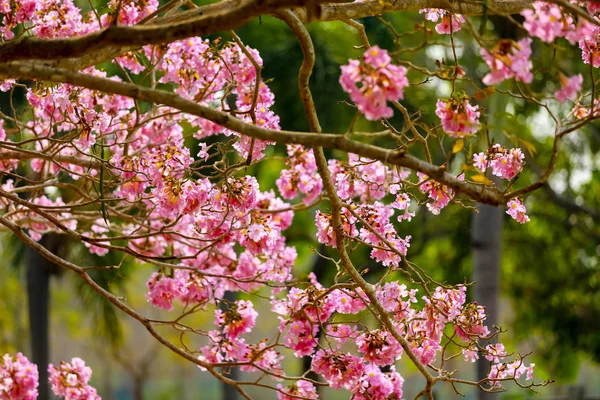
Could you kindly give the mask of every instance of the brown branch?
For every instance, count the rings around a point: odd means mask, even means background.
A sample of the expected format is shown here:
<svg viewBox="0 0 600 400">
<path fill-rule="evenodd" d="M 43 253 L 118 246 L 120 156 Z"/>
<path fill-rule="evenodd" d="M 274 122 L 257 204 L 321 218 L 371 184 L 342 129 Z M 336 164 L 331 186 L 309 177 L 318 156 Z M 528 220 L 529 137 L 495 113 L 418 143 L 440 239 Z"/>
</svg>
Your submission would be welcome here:
<svg viewBox="0 0 600 400">
<path fill-rule="evenodd" d="M 84 64 L 91 65 L 139 47 L 150 44 L 164 44 L 194 36 L 200 36 L 236 28 L 244 24 L 256 16 L 270 13 L 285 8 L 296 6 L 306 7 L 311 11 L 321 0 L 250 0 L 239 3 L 237 7 L 218 8 L 216 12 L 210 12 L 210 7 L 200 8 L 196 18 L 188 21 L 163 24 L 124 26 L 112 26 L 94 33 L 72 38 L 47 40 L 24 35 L 17 39 L 0 44 L 0 62 L 16 60 L 48 60 L 47 65 L 58 67 L 72 67 L 77 66 L 81 68 Z M 82 56 L 86 61 L 81 60 Z"/>
<path fill-rule="evenodd" d="M 423 0 L 422 0 L 368 0 L 360 2 L 354 2 L 335 4 L 324 4 L 320 5 L 320 12 L 309 15 L 301 8 L 293 10 L 304 23 L 324 21 L 330 21 L 354 19 L 383 14 L 391 12 L 420 10 L 426 8 L 439 8 L 448 10 L 454 13 L 459 13 L 465 15 L 479 15 L 484 13 L 485 6 L 486 2 L 480 1 Z M 488 14 L 514 14 L 518 13 L 523 9 L 531 6 L 532 1 L 528 0 L 487 0 Z"/>
<path fill-rule="evenodd" d="M 446 172 L 445 168 L 428 163 L 401 150 L 383 148 L 351 140 L 346 135 L 330 134 L 315 135 L 311 133 L 288 131 L 276 131 L 249 124 L 224 112 L 213 109 L 182 98 L 176 94 L 83 74 L 28 62 L 11 62 L 0 64 L 0 77 L 8 78 L 35 79 L 66 83 L 108 93 L 118 94 L 140 100 L 168 106 L 205 119 L 249 137 L 285 144 L 299 144 L 311 147 L 321 146 L 356 154 L 363 157 L 406 168 L 426 174 L 434 180 L 481 203 L 498 206 L 506 203 L 510 198 L 495 188 L 488 188 L 483 185 L 459 180 L 454 176 Z"/>
</svg>

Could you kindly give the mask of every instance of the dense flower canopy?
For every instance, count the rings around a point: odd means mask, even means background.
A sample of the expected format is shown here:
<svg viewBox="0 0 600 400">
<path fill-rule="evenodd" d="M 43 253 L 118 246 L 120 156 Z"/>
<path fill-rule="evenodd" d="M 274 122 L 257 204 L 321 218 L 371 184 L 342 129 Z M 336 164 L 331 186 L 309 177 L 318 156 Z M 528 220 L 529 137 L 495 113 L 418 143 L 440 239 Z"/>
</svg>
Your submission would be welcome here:
<svg viewBox="0 0 600 400">
<path fill-rule="evenodd" d="M 233 30 L 223 40 L 198 36 L 184 18 L 165 39 L 159 25 L 170 22 L 157 1 L 112 0 L 104 12 L 81 10 L 72 0 L 3 0 L 0 53 L 1 90 L 11 96 L 23 91 L 26 112 L 0 115 L 1 224 L 58 265 L 75 272 L 113 303 L 159 336 L 151 322 L 93 281 L 84 268 L 47 253 L 36 242 L 53 231 L 81 240 L 92 255 L 103 257 L 112 252 L 128 254 L 147 267 L 147 299 L 153 306 L 174 313 L 204 313 L 213 316 L 210 330 L 203 330 L 172 322 L 173 328 L 198 334 L 204 343 L 190 352 L 174 345 L 169 348 L 244 393 L 243 384 L 231 382 L 219 368 L 238 364 L 243 371 L 264 373 L 278 383 L 266 384 L 282 399 L 318 399 L 318 385 L 346 390 L 353 399 L 402 398 L 404 379 L 394 366 L 398 360 L 412 362 L 428 381 L 425 395 L 436 382 L 466 383 L 444 369 L 446 360 L 457 355 L 471 363 L 482 357 L 492 362 L 487 380 L 467 383 L 492 391 L 512 379 L 528 389 L 540 384 L 532 381 L 533 364 L 499 344 L 486 344 L 499 333 L 486 325 L 486 307 L 466 301 L 467 285 L 450 286 L 437 283 L 408 259 L 412 238 L 403 227 L 423 205 L 433 216 L 472 201 L 508 208 L 507 214 L 521 224 L 529 221 L 524 196 L 545 184 L 553 167 L 561 138 L 599 115 L 589 77 L 575 71 L 550 70 L 560 84 L 539 93 L 530 88 L 542 74 L 533 56 L 536 46 L 556 42 L 581 48 L 581 63 L 600 67 L 598 4 L 591 2 L 574 5 L 580 14 L 554 3 L 536 2 L 522 12 L 527 37 L 516 39 L 478 36 L 467 15 L 448 10 L 424 8 L 417 34 L 445 41 L 454 59 L 438 62 L 437 72 L 407 61 L 400 48 L 386 49 L 370 43 L 360 22 L 341 18 L 362 34 L 356 55 L 339 66 L 339 82 L 355 117 L 345 134 L 322 133 L 308 82 L 316 54 L 300 13 L 266 2 L 246 2 L 265 14 L 272 12 L 288 24 L 300 40 L 305 57 L 297 80 L 311 132 L 288 132 L 273 108 L 276 102 L 258 50 L 245 45 Z M 526 184 L 517 181 L 529 163 L 518 141 L 497 143 L 490 139 L 491 116 L 483 101 L 496 90 L 547 111 L 555 122 L 554 145 L 545 180 Z M 314 273 L 301 278 L 294 269 L 299 252 L 286 235 L 298 213 L 309 213 L 317 228 L 313 241 L 337 252 L 329 266 L 337 272 L 333 282 L 320 281 Z M 20 354 L 4 357 L 0 367 L 0 399 L 28 399 L 37 397 L 37 368 Z M 68 399 L 98 399 L 97 391 L 89 385 L 92 370 L 76 357 L 71 362 L 49 367 L 53 392 Z M 417 110 L 409 109 L 409 92 L 432 78 L 452 91 Z M 459 64 L 455 34 L 468 34 L 483 76 Z M 285 375 L 284 358 L 310 356 L 310 367 L 323 381 Z M 42 39 L 47 48 L 63 49 L 91 41 L 94 54 L 55 57 L 29 50 Z M 349 252 L 364 245 L 372 262 L 383 272 L 377 281 L 355 266 Z M 270 162 L 282 166 L 268 189 L 252 174 L 252 167 Z M 257 325 L 277 318 L 277 333 L 257 343 L 250 338 Z M 256 9 L 239 7 L 217 13 L 225 31 L 237 15 Z M 127 28 L 116 50 L 102 39 Z M 365 127 L 383 126 L 384 131 L 359 132 L 354 123 L 365 119 Z M 378 2 L 357 0 L 339 7 L 374 6 Z M 271 312 L 260 311 L 254 301 L 269 301 Z M 244 293 L 242 299 L 226 300 L 226 292 Z M 442 147 L 441 157 L 431 156 L 434 144 Z M 326 159 L 323 146 L 337 150 Z M 394 32 L 398 40 L 414 32 Z M 486 175 L 503 180 L 497 187 Z M 433 32 L 426 21 L 438 22 Z M 147 36 L 146 44 L 134 41 Z"/>
</svg>

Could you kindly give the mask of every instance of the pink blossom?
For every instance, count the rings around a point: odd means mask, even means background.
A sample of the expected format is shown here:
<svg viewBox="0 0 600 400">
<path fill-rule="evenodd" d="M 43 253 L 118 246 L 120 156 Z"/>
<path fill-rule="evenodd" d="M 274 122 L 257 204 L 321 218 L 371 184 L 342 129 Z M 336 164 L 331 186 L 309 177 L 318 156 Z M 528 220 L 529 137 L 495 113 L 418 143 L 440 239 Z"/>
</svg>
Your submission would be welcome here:
<svg viewBox="0 0 600 400">
<path fill-rule="evenodd" d="M 532 38 L 525 38 L 516 42 L 509 40 L 500 40 L 496 46 L 490 52 L 484 48 L 481 49 L 481 55 L 492 71 L 483 77 L 483 83 L 487 85 L 495 85 L 507 79 L 514 78 L 519 81 L 526 83 L 531 83 L 533 76 L 531 72 L 533 65 L 530 59 L 532 53 L 531 48 Z"/>
<path fill-rule="evenodd" d="M 359 351 L 364 353 L 363 359 L 375 365 L 382 366 L 390 365 L 400 358 L 403 352 L 401 345 L 396 340 L 388 331 L 380 330 L 373 330 L 375 331 L 366 332 L 356 338 L 356 342 Z"/>
<path fill-rule="evenodd" d="M 524 163 L 524 155 L 519 148 L 506 149 L 499 144 L 495 144 L 485 153 L 478 153 L 473 156 L 473 163 L 480 171 L 485 172 L 489 166 L 491 167 L 493 175 L 509 180 L 513 179 L 523 169 Z"/>
<path fill-rule="evenodd" d="M 492 361 L 495 363 L 499 363 L 503 358 L 507 356 L 507 354 L 505 350 L 504 345 L 500 343 L 496 344 L 491 344 L 486 346 L 486 351 L 485 358 L 490 361 Z"/>
<path fill-rule="evenodd" d="M 426 205 L 432 214 L 438 215 L 443 208 L 448 205 L 450 201 L 454 196 L 454 191 L 446 186 L 434 181 L 427 176 L 419 172 L 417 174 L 421 183 L 419 185 L 419 190 L 424 193 L 427 193 L 430 201 Z M 463 178 L 462 174 L 459 178 Z"/>
<path fill-rule="evenodd" d="M 53 392 L 59 397 L 63 397 L 67 400 L 100 400 L 100 396 L 97 395 L 96 389 L 88 384 L 92 375 L 92 371 L 90 367 L 86 365 L 82 359 L 75 357 L 70 363 L 62 362 L 57 368 L 51 363 L 48 368 L 49 378 Z"/>
<path fill-rule="evenodd" d="M 353 325 L 341 324 L 334 323 L 327 326 L 326 331 L 326 336 L 335 340 L 341 344 L 345 343 L 349 339 L 356 339 L 357 334 L 356 333 L 356 329 Z"/>
<path fill-rule="evenodd" d="M 538 37 L 543 41 L 551 43 L 558 37 L 563 36 L 564 21 L 562 12 L 560 7 L 557 5 L 540 1 L 535 1 L 532 5 L 534 9 L 524 9 L 521 13 L 525 18 L 523 26 L 528 32 L 531 37 Z"/>
<path fill-rule="evenodd" d="M 173 309 L 173 301 L 183 294 L 183 288 L 181 282 L 178 280 L 173 278 L 169 278 L 161 274 L 154 272 L 147 281 L 147 286 L 149 290 L 146 296 L 148 302 L 155 306 L 169 311 Z"/>
<path fill-rule="evenodd" d="M 364 53 L 364 62 L 360 64 L 359 60 L 350 60 L 349 64 L 341 67 L 342 73 L 339 80 L 342 87 L 350 96 L 353 101 L 368 120 L 376 120 L 380 118 L 390 118 L 393 114 L 392 109 L 387 105 L 387 101 L 397 101 L 403 98 L 403 89 L 409 85 L 406 76 L 407 68 L 391 64 L 391 59 L 386 50 L 373 46 Z"/>
<path fill-rule="evenodd" d="M 526 207 L 522 204 L 520 200 L 515 198 L 509 201 L 507 205 L 508 208 L 507 213 L 508 214 L 519 223 L 524 224 L 530 220 L 526 213 Z"/>
<path fill-rule="evenodd" d="M 426 338 L 420 346 L 413 346 L 412 350 L 414 354 L 418 357 L 419 361 L 425 365 L 427 365 L 435 361 L 436 357 L 436 353 L 442 349 L 438 342 Z"/>
<path fill-rule="evenodd" d="M 589 64 L 591 63 L 594 68 L 600 67 L 600 28 L 594 25 L 591 31 L 585 36 L 579 40 L 579 46 L 582 51 L 582 59 L 585 64 Z"/>
<path fill-rule="evenodd" d="M 460 31 L 465 20 L 463 16 L 459 14 L 454 14 L 442 9 L 428 8 L 430 9 L 422 9 L 418 12 L 421 14 L 425 13 L 425 18 L 430 21 L 437 22 L 441 17 L 441 22 L 435 26 L 436 32 L 439 34 L 449 34 L 454 33 Z"/>
<path fill-rule="evenodd" d="M 286 346 L 293 350 L 295 355 L 300 357 L 312 354 L 317 344 L 317 339 L 316 339 L 319 328 L 318 324 L 312 324 L 309 320 L 303 319 L 293 319 L 289 324 L 289 330 L 285 337 L 285 342 Z"/>
<path fill-rule="evenodd" d="M 457 96 L 446 101 L 438 100 L 436 106 L 436 114 L 441 120 L 444 131 L 453 137 L 461 138 L 468 135 L 476 133 L 479 128 L 479 120 L 480 113 L 477 105 L 473 106 L 469 103 L 468 99 L 464 96 Z"/>
<path fill-rule="evenodd" d="M 0 399 L 7 400 L 33 400 L 38 398 L 38 382 L 39 378 L 37 366 L 29 361 L 22 353 L 17 353 L 16 357 L 12 357 L 6 353 L 0 360 Z"/>
<path fill-rule="evenodd" d="M 229 340 L 234 340 L 241 334 L 250 332 L 255 325 L 258 314 L 254 309 L 252 302 L 243 300 L 237 300 L 234 305 L 224 312 L 219 309 L 215 311 L 215 324 L 224 327 L 223 330 Z"/>
<path fill-rule="evenodd" d="M 568 77 L 561 74 L 560 73 L 561 89 L 555 92 L 555 97 L 560 103 L 564 103 L 567 100 L 575 100 L 579 91 L 581 91 L 583 80 L 582 74 L 572 75 L 574 76 Z"/>
<path fill-rule="evenodd" d="M 315 386 L 310 382 L 302 379 L 289 386 L 284 388 L 281 384 L 276 385 L 279 390 L 277 394 L 279 400 L 295 400 L 299 398 L 306 399 L 318 399 L 318 395 Z M 287 395 L 292 395 L 296 397 L 294 397 Z"/>
<path fill-rule="evenodd" d="M 469 361 L 473 363 L 477 360 L 479 359 L 479 355 L 477 351 L 478 350 L 473 350 L 472 347 L 470 347 L 462 349 L 462 353 L 464 356 L 465 361 Z"/>
<path fill-rule="evenodd" d="M 358 382 L 365 368 L 364 364 L 360 358 L 347 353 L 346 354 L 335 351 L 324 349 L 320 349 L 312 358 L 311 368 L 314 372 L 322 375 L 332 388 L 337 389 L 344 387 L 345 389 L 352 390 Z"/>
</svg>

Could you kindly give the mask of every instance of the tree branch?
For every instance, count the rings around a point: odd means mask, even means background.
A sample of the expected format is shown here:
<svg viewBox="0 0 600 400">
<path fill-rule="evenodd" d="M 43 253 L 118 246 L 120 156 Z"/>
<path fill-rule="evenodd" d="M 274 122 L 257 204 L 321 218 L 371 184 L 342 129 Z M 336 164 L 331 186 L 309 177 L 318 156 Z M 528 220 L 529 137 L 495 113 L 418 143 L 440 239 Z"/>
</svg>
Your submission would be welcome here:
<svg viewBox="0 0 600 400">
<path fill-rule="evenodd" d="M 129 26 L 112 26 L 91 34 L 71 38 L 49 40 L 26 36 L 0 44 L 0 62 L 16 60 L 46 60 L 50 61 L 47 65 L 57 67 L 67 67 L 91 65 L 148 44 L 164 44 L 194 36 L 199 36 L 236 28 L 257 16 L 273 12 L 285 8 L 300 6 L 307 10 L 314 10 L 316 5 L 325 0 L 250 0 L 239 3 L 238 7 L 203 7 L 198 9 L 197 18 L 173 23 Z M 312 18 L 313 12 L 308 12 Z"/>
<path fill-rule="evenodd" d="M 335 4 L 323 4 L 319 6 L 320 12 L 311 15 L 307 14 L 305 9 L 301 8 L 293 10 L 304 23 L 353 19 L 399 11 L 413 11 L 428 8 L 439 8 L 466 15 L 478 15 L 483 14 L 486 5 L 488 14 L 502 14 L 506 15 L 519 13 L 523 9 L 531 6 L 532 1 L 528 0 L 503 0 L 473 1 L 427 0 L 365 0 L 367 1 Z"/>
<path fill-rule="evenodd" d="M 445 168 L 428 163 L 401 150 L 387 149 L 351 140 L 346 135 L 330 134 L 315 135 L 311 133 L 287 131 L 276 131 L 249 124 L 224 112 L 216 110 L 182 98 L 174 93 L 138 86 L 131 84 L 74 72 L 63 69 L 49 67 L 30 62 L 10 62 L 0 64 L 0 77 L 9 78 L 46 80 L 70 84 L 107 93 L 118 94 L 140 100 L 168 106 L 186 113 L 201 117 L 246 136 L 268 141 L 272 141 L 283 144 L 299 144 L 311 147 L 319 146 L 328 148 L 337 149 L 371 159 L 421 172 L 435 180 L 481 203 L 498 206 L 505 203 L 510 199 L 495 188 L 490 188 L 483 185 L 459 180 L 454 176 L 446 172 Z"/>
</svg>

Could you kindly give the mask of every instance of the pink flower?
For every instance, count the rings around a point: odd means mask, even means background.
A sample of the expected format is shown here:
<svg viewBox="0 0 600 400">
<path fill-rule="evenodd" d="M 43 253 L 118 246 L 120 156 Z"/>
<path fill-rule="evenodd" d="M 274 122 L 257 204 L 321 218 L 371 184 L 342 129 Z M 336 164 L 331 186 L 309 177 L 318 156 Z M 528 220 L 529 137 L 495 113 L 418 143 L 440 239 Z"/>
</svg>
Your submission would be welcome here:
<svg viewBox="0 0 600 400">
<path fill-rule="evenodd" d="M 481 55 L 492 71 L 483 77 L 483 83 L 487 85 L 493 85 L 501 82 L 507 79 L 514 78 L 519 81 L 526 83 L 531 83 L 533 76 L 531 72 L 533 65 L 530 59 L 532 53 L 531 48 L 532 38 L 524 38 L 517 42 L 510 40 L 500 40 L 496 46 L 490 52 L 484 48 L 481 49 Z"/>
<path fill-rule="evenodd" d="M 487 171 L 487 167 L 491 167 L 493 175 L 509 180 L 513 179 L 523 169 L 524 161 L 524 155 L 520 148 L 505 149 L 499 144 L 495 144 L 485 153 L 478 153 L 473 156 L 473 165 L 483 172 Z"/>
<path fill-rule="evenodd" d="M 406 77 L 407 69 L 390 63 L 391 59 L 386 50 L 373 46 L 364 53 L 364 63 L 350 59 L 349 64 L 341 67 L 342 73 L 339 81 L 344 91 L 350 94 L 350 98 L 355 102 L 360 112 L 362 112 L 368 120 L 376 120 L 380 118 L 390 118 L 393 114 L 393 110 L 387 105 L 387 101 L 397 101 L 403 98 L 403 89 L 409 85 Z"/>
<path fill-rule="evenodd" d="M 401 357 L 403 350 L 401 346 L 396 340 L 388 331 L 380 330 L 373 330 L 375 331 L 366 332 L 356 338 L 356 342 L 359 351 L 364 353 L 363 359 L 378 366 L 384 366 L 392 364 Z"/>
<path fill-rule="evenodd" d="M 553 42 L 555 38 L 563 36 L 564 21 L 562 12 L 560 6 L 540 1 L 535 1 L 532 5 L 534 9 L 524 9 L 521 13 L 525 18 L 523 26 L 528 32 L 530 36 L 539 38 L 544 41 L 549 43 Z"/>
<path fill-rule="evenodd" d="M 504 345 L 500 343 L 496 344 L 491 344 L 486 346 L 486 349 L 487 353 L 485 356 L 486 359 L 495 363 L 499 363 L 503 358 L 507 356 L 507 354 L 505 350 Z"/>
<path fill-rule="evenodd" d="M 219 309 L 215 311 L 215 324 L 224 327 L 223 330 L 229 340 L 235 340 L 240 334 L 250 332 L 255 325 L 258 314 L 254 309 L 252 301 L 237 300 L 234 305 L 224 312 Z"/>
<path fill-rule="evenodd" d="M 354 326 L 343 324 L 334 323 L 334 324 L 327 325 L 326 332 L 327 337 L 335 340 L 341 344 L 345 343 L 349 339 L 355 339 L 357 334 L 355 333 L 356 329 Z"/>
<path fill-rule="evenodd" d="M 4 355 L 0 360 L 0 399 L 7 400 L 33 400 L 38 398 L 38 382 L 39 378 L 37 366 L 29 361 L 22 353 L 17 353 L 16 357 L 12 357 L 8 354 Z"/>
<path fill-rule="evenodd" d="M 295 400 L 299 398 L 306 399 L 318 399 L 318 395 L 315 386 L 311 382 L 304 380 L 299 380 L 299 381 L 285 388 L 280 384 L 276 385 L 279 390 L 277 394 L 279 400 Z"/>
<path fill-rule="evenodd" d="M 382 49 L 377 46 L 373 46 L 364 53 L 364 60 L 370 67 L 375 68 L 383 68 L 387 66 L 391 61 L 391 59 L 387 51 Z"/>
<path fill-rule="evenodd" d="M 473 155 L 473 165 L 477 168 L 482 172 L 486 171 L 488 166 L 487 155 L 486 153 L 480 152 L 482 153 L 477 153 Z"/>
<path fill-rule="evenodd" d="M 582 59 L 585 64 L 592 64 L 592 66 L 596 68 L 600 67 L 600 28 L 594 25 L 590 32 L 583 38 L 579 42 L 579 46 L 582 51 Z"/>
<path fill-rule="evenodd" d="M 97 395 L 96 389 L 88 384 L 92 375 L 92 370 L 85 363 L 82 359 L 76 357 L 71 360 L 71 363 L 61 362 L 57 368 L 51 363 L 48 368 L 49 378 L 53 392 L 59 397 L 63 397 L 67 400 L 100 400 L 100 396 Z"/>
<path fill-rule="evenodd" d="M 316 339 L 319 328 L 318 324 L 312 324 L 309 320 L 303 319 L 293 319 L 289 324 L 289 329 L 287 334 L 285 337 L 285 342 L 286 346 L 293 350 L 296 357 L 300 357 L 312 354 L 317 344 L 317 339 Z"/>
<path fill-rule="evenodd" d="M 480 358 L 479 357 L 477 350 L 474 350 L 470 347 L 469 347 L 462 350 L 462 353 L 464 356 L 465 361 L 469 361 L 473 363 Z"/>
<path fill-rule="evenodd" d="M 359 357 L 326 349 L 320 349 L 313 357 L 311 365 L 311 369 L 316 373 L 321 374 L 331 387 L 338 389 L 342 387 L 351 391 L 358 382 L 365 368 L 363 361 Z"/>
<path fill-rule="evenodd" d="M 438 100 L 436 106 L 436 114 L 441 120 L 444 131 L 453 137 L 460 138 L 476 133 L 479 128 L 479 120 L 480 113 L 477 105 L 473 106 L 470 104 L 466 96 L 456 96 L 446 101 Z"/>
<path fill-rule="evenodd" d="M 583 80 L 582 74 L 578 74 L 570 77 L 567 77 L 560 73 L 560 79 L 562 87 L 555 94 L 556 99 L 561 103 L 563 103 L 567 100 L 575 100 L 579 91 L 581 91 Z"/>
<path fill-rule="evenodd" d="M 454 14 L 442 9 L 431 8 L 427 9 L 422 9 L 418 12 L 421 14 L 425 13 L 425 18 L 430 21 L 437 22 L 441 17 L 441 22 L 435 26 L 436 32 L 439 34 L 449 34 L 454 33 L 460 31 L 462 27 L 461 24 L 465 22 L 465 20 L 463 16 L 459 14 Z"/>
<path fill-rule="evenodd" d="M 519 223 L 524 224 L 530 220 L 526 213 L 526 209 L 519 199 L 511 199 L 507 204 L 508 208 L 507 213 L 508 214 Z"/>
<path fill-rule="evenodd" d="M 426 205 L 432 214 L 438 215 L 443 208 L 448 205 L 450 201 L 454 196 L 454 191 L 446 186 L 434 181 L 424 174 L 418 172 L 417 174 L 420 182 L 419 186 L 419 190 L 424 193 L 427 193 L 430 201 Z M 463 178 L 462 174 L 459 178 Z"/>
<path fill-rule="evenodd" d="M 169 278 L 161 274 L 154 272 L 150 277 L 146 284 L 149 290 L 146 296 L 148 302 L 157 307 L 169 311 L 173 309 L 173 301 L 178 298 L 183 294 L 183 288 L 181 282 L 178 280 L 173 278 Z"/>
<path fill-rule="evenodd" d="M 437 352 L 442 349 L 438 342 L 434 341 L 430 339 L 425 339 L 420 346 L 413 347 L 413 351 L 415 355 L 419 358 L 419 361 L 425 365 L 427 365 L 435 361 Z"/>
</svg>

